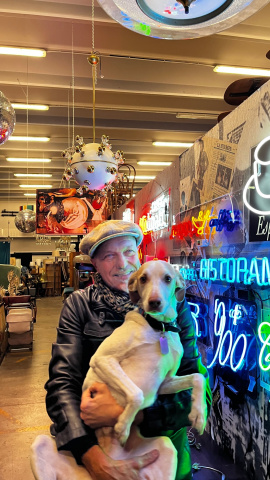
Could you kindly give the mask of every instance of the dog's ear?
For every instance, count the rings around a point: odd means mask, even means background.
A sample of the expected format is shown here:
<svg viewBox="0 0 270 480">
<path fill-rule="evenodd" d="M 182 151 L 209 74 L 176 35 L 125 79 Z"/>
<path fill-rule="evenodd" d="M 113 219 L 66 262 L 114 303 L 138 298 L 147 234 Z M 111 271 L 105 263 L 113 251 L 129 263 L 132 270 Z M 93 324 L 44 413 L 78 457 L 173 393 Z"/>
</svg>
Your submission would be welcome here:
<svg viewBox="0 0 270 480">
<path fill-rule="evenodd" d="M 184 299 L 185 295 L 185 281 L 183 277 L 180 272 L 178 272 L 176 278 L 176 282 L 175 295 L 178 302 L 180 302 Z"/>
<path fill-rule="evenodd" d="M 130 277 L 128 283 L 129 294 L 130 296 L 131 301 L 133 304 L 137 304 L 140 299 L 140 296 L 137 289 L 137 272 L 134 272 Z"/>
</svg>

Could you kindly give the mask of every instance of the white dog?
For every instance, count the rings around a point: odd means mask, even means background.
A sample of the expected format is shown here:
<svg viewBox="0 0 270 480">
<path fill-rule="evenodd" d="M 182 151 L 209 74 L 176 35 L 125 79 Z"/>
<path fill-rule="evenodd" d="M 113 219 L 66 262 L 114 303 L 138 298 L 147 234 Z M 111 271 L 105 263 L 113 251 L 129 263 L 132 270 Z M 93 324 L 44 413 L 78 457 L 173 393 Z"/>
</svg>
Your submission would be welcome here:
<svg viewBox="0 0 270 480">
<path fill-rule="evenodd" d="M 122 460 L 146 453 L 157 448 L 161 454 L 157 460 L 140 471 L 140 480 L 175 480 L 177 465 L 177 452 L 169 438 L 165 437 L 145 438 L 141 436 L 137 427 L 131 425 L 138 411 L 153 404 L 158 394 L 174 393 L 186 389 L 192 388 L 192 407 L 189 416 L 192 426 L 202 433 L 206 423 L 205 379 L 202 375 L 196 374 L 180 377 L 176 377 L 183 353 L 178 331 L 175 325 L 177 300 L 181 301 L 184 297 L 184 282 L 180 274 L 176 272 L 170 264 L 162 261 L 153 261 L 145 263 L 137 272 L 132 274 L 129 280 L 129 288 L 131 300 L 140 307 L 126 315 L 124 323 L 105 339 L 91 359 L 90 367 L 83 385 L 83 391 L 97 381 L 107 384 L 116 401 L 125 408 L 114 428 L 108 427 L 95 430 L 99 444 L 108 455 L 117 460 Z M 90 475 L 71 458 L 57 453 L 50 437 L 40 436 L 33 446 L 32 462 L 34 475 L 39 480 L 90 480 Z M 44 474 L 45 466 L 50 473 Z"/>
<path fill-rule="evenodd" d="M 139 308 L 128 313 L 123 324 L 104 340 L 90 361 L 90 367 L 83 385 L 83 390 L 87 389 L 95 382 L 106 383 L 115 399 L 124 409 L 114 428 L 114 449 L 118 439 L 121 446 L 125 445 L 130 435 L 130 428 L 138 411 L 152 405 L 158 394 L 169 394 L 192 388 L 192 408 L 188 418 L 193 426 L 202 434 L 206 423 L 206 416 L 205 379 L 201 374 L 195 374 L 179 377 L 175 376 L 181 361 L 183 350 L 177 329 L 172 323 L 176 318 L 177 314 L 176 310 L 177 302 L 184 299 L 184 282 L 180 274 L 175 271 L 171 265 L 163 261 L 151 261 L 142 265 L 140 269 L 131 275 L 128 285 L 131 299 Z M 163 478 L 167 480 L 175 476 L 170 477 L 167 470 L 165 476 L 154 477 L 149 475 L 144 478 Z M 109 453 L 114 457 L 113 450 Z"/>
</svg>

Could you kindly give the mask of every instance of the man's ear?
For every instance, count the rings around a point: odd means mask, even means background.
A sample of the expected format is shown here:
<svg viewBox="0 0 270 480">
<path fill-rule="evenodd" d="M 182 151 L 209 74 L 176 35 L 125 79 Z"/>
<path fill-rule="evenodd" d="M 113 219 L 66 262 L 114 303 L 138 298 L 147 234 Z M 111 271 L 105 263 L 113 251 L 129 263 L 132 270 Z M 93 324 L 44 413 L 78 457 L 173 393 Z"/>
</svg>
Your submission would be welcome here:
<svg viewBox="0 0 270 480">
<path fill-rule="evenodd" d="M 131 301 L 133 304 L 137 304 L 140 299 L 140 296 L 137 289 L 137 272 L 134 272 L 130 277 L 128 283 L 129 294 L 130 296 Z"/>
<path fill-rule="evenodd" d="M 176 279 L 175 294 L 177 301 L 180 302 L 184 299 L 185 295 L 185 282 L 183 276 L 178 271 Z"/>
</svg>

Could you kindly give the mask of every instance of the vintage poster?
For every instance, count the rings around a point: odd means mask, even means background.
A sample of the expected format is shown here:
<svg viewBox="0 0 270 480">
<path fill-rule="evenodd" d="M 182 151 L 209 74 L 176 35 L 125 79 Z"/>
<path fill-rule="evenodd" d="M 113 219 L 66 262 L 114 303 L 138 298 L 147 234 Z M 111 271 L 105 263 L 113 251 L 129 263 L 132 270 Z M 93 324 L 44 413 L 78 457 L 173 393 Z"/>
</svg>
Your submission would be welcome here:
<svg viewBox="0 0 270 480">
<path fill-rule="evenodd" d="M 95 192 L 88 192 L 82 196 L 78 194 L 76 188 L 64 189 L 45 190 L 41 189 L 37 190 L 37 202 L 36 209 L 37 215 L 36 234 L 54 235 L 71 234 L 80 235 L 85 234 L 92 230 L 95 226 L 105 220 L 108 216 L 107 197 Z"/>
<path fill-rule="evenodd" d="M 200 198 L 200 202 L 201 204 L 212 199 L 220 197 L 224 195 L 230 191 L 235 165 L 235 158 L 237 150 L 237 145 L 226 141 L 222 141 L 212 138 L 205 137 L 197 140 L 194 145 L 195 151 L 195 177 L 193 181 L 192 191 L 197 190 L 197 198 Z"/>
</svg>

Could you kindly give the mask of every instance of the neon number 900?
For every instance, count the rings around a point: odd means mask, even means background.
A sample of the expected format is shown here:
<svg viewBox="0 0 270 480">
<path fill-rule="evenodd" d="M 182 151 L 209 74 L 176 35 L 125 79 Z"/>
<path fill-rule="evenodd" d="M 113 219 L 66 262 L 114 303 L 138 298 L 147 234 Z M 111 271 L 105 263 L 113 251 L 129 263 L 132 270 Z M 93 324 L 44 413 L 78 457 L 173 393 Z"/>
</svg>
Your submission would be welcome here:
<svg viewBox="0 0 270 480">
<path fill-rule="evenodd" d="M 210 368 L 218 361 L 221 366 L 224 366 L 229 360 L 231 369 L 236 372 L 238 370 L 243 366 L 243 362 L 246 354 L 247 348 L 247 338 L 245 334 L 239 334 L 235 340 L 232 330 L 226 329 L 226 316 L 225 303 L 217 299 L 215 302 L 215 306 L 214 333 L 216 337 L 219 337 L 218 345 L 213 359 L 211 363 L 207 368 Z M 236 364 L 235 357 L 236 348 L 242 343 L 242 351 L 239 359 Z M 237 304 L 234 309 L 239 308 Z M 230 312 L 231 316 L 234 312 Z M 236 318 L 236 315 L 233 316 Z"/>
</svg>

